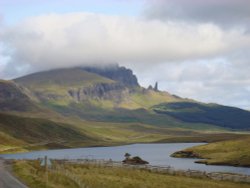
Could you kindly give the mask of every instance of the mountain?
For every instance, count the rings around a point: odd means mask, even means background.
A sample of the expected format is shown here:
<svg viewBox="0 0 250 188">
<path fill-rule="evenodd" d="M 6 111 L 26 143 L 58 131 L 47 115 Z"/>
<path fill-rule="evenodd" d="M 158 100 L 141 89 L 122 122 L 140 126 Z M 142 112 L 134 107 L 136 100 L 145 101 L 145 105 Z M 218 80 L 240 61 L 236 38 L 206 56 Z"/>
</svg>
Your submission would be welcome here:
<svg viewBox="0 0 250 188">
<path fill-rule="evenodd" d="M 131 70 L 121 67 L 114 66 L 112 67 L 101 68 L 100 71 L 96 67 L 91 69 L 88 73 L 89 67 L 80 67 L 64 69 L 51 70 L 32 74 L 13 80 L 14 82 L 23 87 L 27 88 L 35 99 L 37 100 L 39 105 L 68 117 L 76 116 L 84 120 L 108 122 L 141 123 L 159 126 L 174 126 L 179 127 L 186 126 L 190 126 L 169 116 L 155 114 L 150 109 L 151 106 L 164 102 L 168 102 L 187 101 L 166 92 L 162 92 L 151 89 L 146 89 L 138 85 L 137 79 L 133 74 Z M 117 71 L 123 73 L 118 76 L 115 76 Z M 100 75 L 94 72 L 101 72 Z"/>
<path fill-rule="evenodd" d="M 52 106 L 59 106 L 63 107 L 73 105 L 81 105 L 84 107 L 95 107 L 108 109 L 119 108 L 131 109 L 148 108 L 155 104 L 168 101 L 179 101 L 180 99 L 165 92 L 157 92 L 154 90 L 142 88 L 138 84 L 137 78 L 133 75 L 132 71 L 123 67 L 100 68 L 95 68 L 83 67 L 64 69 L 60 69 L 36 73 L 13 80 L 14 82 L 23 87 L 27 88 L 40 103 Z"/>
<path fill-rule="evenodd" d="M 199 124 L 234 129 L 250 129 L 250 112 L 236 108 L 218 105 L 201 103 L 188 99 L 184 99 L 174 95 L 158 90 L 158 83 L 153 87 L 146 89 L 139 85 L 136 77 L 130 69 L 116 65 L 112 65 L 105 67 L 80 67 L 59 69 L 41 72 L 36 73 L 12 80 L 18 87 L 25 88 L 33 99 L 33 104 L 35 99 L 37 104 L 68 117 L 76 116 L 82 119 L 94 121 L 115 122 L 138 122 L 146 124 L 162 126 L 187 127 L 194 124 Z"/>
<path fill-rule="evenodd" d="M 105 67 L 80 67 L 60 69 L 53 70 L 36 73 L 12 80 L 16 85 L 28 91 L 28 98 L 35 104 L 51 110 L 68 117 L 76 116 L 84 120 L 108 122 L 140 123 L 157 126 L 172 127 L 192 127 L 193 125 L 204 126 L 214 126 L 232 129 L 250 129 L 250 112 L 236 108 L 218 105 L 200 103 L 193 100 L 180 98 L 180 97 L 158 90 L 158 83 L 155 84 L 155 87 L 144 88 L 139 85 L 136 77 L 130 69 L 116 65 L 112 65 Z"/>
</svg>

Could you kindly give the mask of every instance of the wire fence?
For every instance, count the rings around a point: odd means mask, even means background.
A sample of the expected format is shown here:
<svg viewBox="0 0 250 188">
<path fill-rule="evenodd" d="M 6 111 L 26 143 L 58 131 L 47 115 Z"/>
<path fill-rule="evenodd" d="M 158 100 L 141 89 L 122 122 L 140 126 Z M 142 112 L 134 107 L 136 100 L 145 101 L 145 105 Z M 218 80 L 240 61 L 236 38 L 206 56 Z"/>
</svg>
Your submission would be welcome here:
<svg viewBox="0 0 250 188">
<path fill-rule="evenodd" d="M 80 159 L 72 160 L 66 159 L 68 160 L 56 160 L 54 161 L 58 161 L 60 165 L 56 165 L 56 166 L 57 167 L 49 169 L 55 172 L 59 173 L 63 173 L 68 177 L 69 177 L 75 181 L 79 186 L 80 187 L 86 188 L 86 186 L 79 177 L 79 179 L 71 174 L 65 167 L 65 165 L 70 164 L 79 164 L 92 165 L 102 167 L 119 168 L 138 169 L 145 170 L 156 173 L 171 175 L 177 175 L 189 177 L 202 178 L 206 178 L 214 180 L 224 181 L 239 182 L 250 183 L 250 176 L 248 175 L 237 174 L 218 172 L 209 172 L 187 169 L 189 170 L 177 170 L 170 166 L 156 166 L 147 164 L 145 165 L 139 165 L 125 164 L 121 162 L 117 161 L 108 160 L 86 159 Z"/>
</svg>

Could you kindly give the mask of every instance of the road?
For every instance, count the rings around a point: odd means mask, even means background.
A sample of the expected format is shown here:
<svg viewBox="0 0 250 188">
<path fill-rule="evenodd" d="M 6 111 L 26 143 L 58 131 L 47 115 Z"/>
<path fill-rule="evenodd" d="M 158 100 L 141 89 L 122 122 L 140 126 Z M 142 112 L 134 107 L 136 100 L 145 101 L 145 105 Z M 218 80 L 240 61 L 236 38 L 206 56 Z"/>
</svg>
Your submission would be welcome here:
<svg viewBox="0 0 250 188">
<path fill-rule="evenodd" d="M 0 188 L 29 188 L 23 184 L 17 179 L 7 170 L 6 169 L 6 168 L 4 164 L 4 160 L 2 159 L 0 159 Z"/>
</svg>

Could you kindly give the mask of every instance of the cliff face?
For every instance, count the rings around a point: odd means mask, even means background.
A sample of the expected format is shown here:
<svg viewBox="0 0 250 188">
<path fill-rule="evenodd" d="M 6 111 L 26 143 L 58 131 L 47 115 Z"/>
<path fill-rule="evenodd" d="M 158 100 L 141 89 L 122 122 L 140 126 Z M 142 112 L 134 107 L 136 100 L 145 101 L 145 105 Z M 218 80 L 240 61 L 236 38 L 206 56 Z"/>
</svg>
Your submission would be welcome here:
<svg viewBox="0 0 250 188">
<path fill-rule="evenodd" d="M 91 99 L 110 100 L 114 100 L 118 101 L 121 100 L 129 94 L 129 93 L 133 91 L 131 90 L 123 85 L 124 84 L 116 83 L 109 84 L 105 83 L 100 83 L 93 86 L 77 89 L 72 89 L 68 91 L 69 95 L 73 98 L 78 101 L 81 101 Z"/>
<path fill-rule="evenodd" d="M 21 92 L 21 88 L 20 88 L 15 84 L 11 82 L 5 81 L 1 81 L 0 84 L 0 101 L 12 99 L 25 99 L 28 97 L 26 96 Z"/>
<path fill-rule="evenodd" d="M 13 111 L 11 110 L 18 111 L 24 111 L 28 110 L 35 109 L 35 107 L 33 103 L 31 102 L 30 98 L 26 95 L 25 90 L 25 89 L 19 86 L 12 82 L 6 81 L 0 81 L 0 107 L 1 111 Z"/>
<path fill-rule="evenodd" d="M 134 87 L 139 86 L 137 78 L 133 73 L 132 70 L 128 69 L 124 67 L 121 67 L 117 65 L 110 65 L 112 66 L 102 67 L 83 67 L 84 70 L 93 73 L 95 73 L 104 77 L 111 79 L 120 83 L 126 86 L 130 86 Z"/>
</svg>

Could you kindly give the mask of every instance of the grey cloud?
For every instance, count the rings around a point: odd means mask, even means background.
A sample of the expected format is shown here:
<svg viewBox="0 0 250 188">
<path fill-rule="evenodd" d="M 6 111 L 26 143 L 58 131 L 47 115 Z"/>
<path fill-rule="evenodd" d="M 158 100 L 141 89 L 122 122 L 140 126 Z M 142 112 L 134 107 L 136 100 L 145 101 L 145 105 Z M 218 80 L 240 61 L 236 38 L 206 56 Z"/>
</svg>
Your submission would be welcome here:
<svg viewBox="0 0 250 188">
<path fill-rule="evenodd" d="M 134 68 L 139 76 L 139 80 L 141 84 L 147 87 L 149 83 L 152 84 L 158 80 L 160 89 L 168 91 L 173 94 L 176 94 L 180 96 L 194 99 L 205 102 L 214 102 L 226 105 L 237 106 L 243 108 L 250 109 L 250 79 L 249 77 L 250 63 L 246 63 L 240 64 L 232 59 L 226 59 L 221 58 L 205 61 L 193 61 L 178 63 L 170 63 L 164 64 L 154 67 L 150 67 L 150 69 L 142 71 L 140 69 Z"/>
<path fill-rule="evenodd" d="M 30 18 L 27 20 L 12 27 L 5 27 L 1 36 L 2 46 L 0 50 L 0 74 L 1 78 L 14 77 L 30 72 L 61 67 L 67 67 L 95 63 L 103 64 L 114 62 L 127 66 L 133 69 L 138 76 L 140 83 L 147 87 L 150 84 L 154 84 L 155 81 L 159 81 L 160 88 L 181 96 L 195 99 L 207 102 L 215 102 L 232 105 L 234 104 L 241 107 L 250 106 L 249 75 L 248 71 L 250 68 L 249 59 L 250 39 L 250 35 L 240 28 L 222 29 L 214 24 L 195 23 L 183 22 L 163 22 L 156 20 L 142 20 L 135 18 L 108 16 L 96 14 L 76 13 L 70 14 L 53 14 Z M 3 57 L 5 62 L 2 61 Z"/>
<path fill-rule="evenodd" d="M 226 27 L 234 25 L 249 26 L 250 18 L 250 0 L 162 0 L 158 1 L 156 0 L 154 1 L 147 1 L 147 7 L 144 12 L 144 16 L 151 19 L 170 20 L 176 20 L 200 22 L 210 22 L 218 24 L 222 26 L 226 26 Z"/>
<path fill-rule="evenodd" d="M 4 16 L 0 11 L 0 28 L 2 25 L 4 20 Z"/>
<path fill-rule="evenodd" d="M 84 13 L 74 13 L 70 14 L 52 14 L 35 17 L 29 19 L 12 27 L 5 28 L 3 36 L 3 41 L 4 45 L 11 49 L 9 54 L 10 60 L 6 69 L 11 77 L 16 69 L 17 73 L 24 72 L 28 72 L 63 67 L 76 66 L 81 64 L 118 62 L 125 65 L 129 62 L 135 62 L 139 66 L 158 64 L 169 61 L 175 61 L 192 60 L 204 58 L 212 58 L 221 54 L 230 53 L 240 46 L 243 47 L 249 43 L 250 37 L 243 35 L 241 30 L 224 31 L 212 24 L 166 23 L 155 21 L 147 21 L 134 18 L 121 17 Z"/>
</svg>

